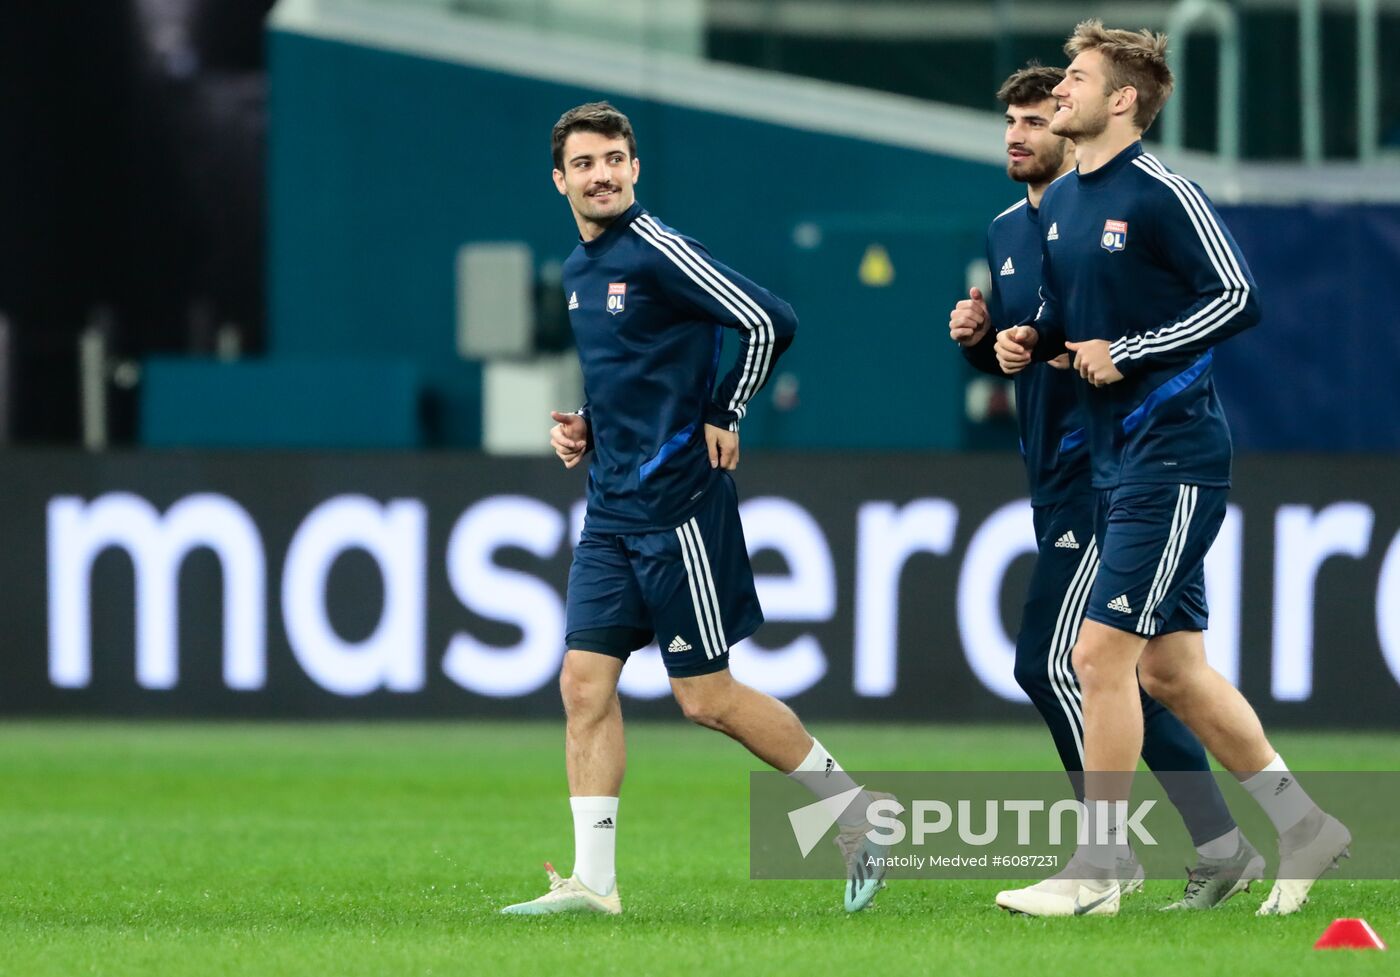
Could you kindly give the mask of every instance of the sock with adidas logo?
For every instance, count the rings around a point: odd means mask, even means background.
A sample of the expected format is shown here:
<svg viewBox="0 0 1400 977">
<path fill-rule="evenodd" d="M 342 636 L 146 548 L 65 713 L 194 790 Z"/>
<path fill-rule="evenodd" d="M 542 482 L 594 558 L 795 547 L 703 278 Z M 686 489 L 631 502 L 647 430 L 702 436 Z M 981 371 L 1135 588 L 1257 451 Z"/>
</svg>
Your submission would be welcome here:
<svg viewBox="0 0 1400 977">
<path fill-rule="evenodd" d="M 1273 760 L 1262 770 L 1242 782 L 1242 786 L 1256 799 L 1280 834 L 1302 821 L 1304 817 L 1316 809 L 1317 805 L 1303 789 L 1280 755 L 1276 754 Z"/>
<path fill-rule="evenodd" d="M 810 790 L 817 798 L 822 799 L 840 794 L 857 787 L 852 779 L 818 741 L 813 737 L 812 747 L 806 759 L 788 776 Z M 855 827 L 865 823 L 867 807 L 873 800 L 868 791 L 862 790 L 836 819 L 842 827 Z"/>
<path fill-rule="evenodd" d="M 609 895 L 615 884 L 615 850 L 616 826 L 619 798 L 599 796 L 570 797 L 574 825 L 575 855 L 573 875 L 588 888 L 599 895 Z"/>
</svg>

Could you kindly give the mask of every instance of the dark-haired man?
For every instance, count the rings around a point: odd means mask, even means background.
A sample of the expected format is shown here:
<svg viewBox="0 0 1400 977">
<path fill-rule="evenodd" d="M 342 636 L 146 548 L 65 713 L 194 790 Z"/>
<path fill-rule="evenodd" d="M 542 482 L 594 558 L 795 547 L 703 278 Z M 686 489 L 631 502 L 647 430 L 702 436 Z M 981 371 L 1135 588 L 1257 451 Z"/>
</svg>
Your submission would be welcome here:
<svg viewBox="0 0 1400 977">
<path fill-rule="evenodd" d="M 1037 363 L 1015 375 L 1017 413 L 1039 548 L 1016 643 L 1015 678 L 1047 723 L 1064 766 L 1081 792 L 1084 765 L 1082 695 L 1070 659 L 1090 588 L 1100 568 L 1094 522 L 1095 494 L 1090 484 L 1088 447 L 1076 387 L 1081 381 L 1062 363 Z M 1002 376 L 994 351 L 996 332 L 1032 318 L 1040 303 L 1042 227 L 1038 205 L 1050 184 L 1075 168 L 1074 144 L 1049 129 L 1057 105 L 1051 91 L 1065 78 L 1063 69 L 1033 64 L 1011 75 L 996 94 L 1005 107 L 1009 178 L 1026 185 L 1026 197 L 997 216 L 988 228 L 986 257 L 991 275 L 990 294 L 985 299 L 976 287 L 950 314 L 950 334 L 973 367 Z M 1238 829 L 1211 774 L 1209 761 L 1198 739 L 1162 705 L 1143 694 L 1144 729 L 1142 754 L 1152 771 L 1193 772 L 1200 776 L 1163 776 L 1163 785 L 1184 819 L 1198 852 L 1198 867 L 1191 872 L 1184 896 L 1168 908 L 1208 909 L 1220 904 L 1263 875 L 1264 860 L 1247 841 L 1240 845 Z M 1143 870 L 1124 843 L 1114 859 L 1122 895 L 1142 888 Z"/>
<path fill-rule="evenodd" d="M 1259 803 L 1279 833 L 1279 876 L 1258 914 L 1287 915 L 1302 908 L 1316 879 L 1349 850 L 1350 833 L 1315 804 L 1268 740 L 1248 700 L 1206 662 L 1202 632 L 1208 622 L 1202 562 L 1223 520 L 1230 478 L 1231 442 L 1212 372 L 1213 346 L 1260 320 L 1256 289 L 1244 257 L 1200 188 L 1170 171 L 1142 148 L 1141 137 L 1173 90 L 1164 34 L 1105 29 L 1094 19 L 1080 24 L 1065 46 L 1072 61 L 1054 93 L 1058 106 L 1050 129 L 1076 143 L 1076 171 L 1053 185 L 1042 200 L 1043 301 L 1034 322 L 997 333 L 996 356 L 1008 374 L 1069 350 L 1080 378 L 1097 505 L 1096 531 L 1101 557 L 1072 659 L 1084 693 L 1085 800 L 1090 805 L 1090 838 L 1062 873 L 1035 886 L 998 894 L 999 906 L 1039 916 L 1116 913 L 1120 893 L 1110 840 L 1123 834 L 1120 802 L 1126 800 L 1144 733 L 1138 684 L 1173 711 Z"/>
<path fill-rule="evenodd" d="M 747 554 L 732 476 L 739 459 L 739 423 L 793 337 L 797 322 L 790 305 L 713 258 L 701 244 L 661 223 L 634 200 L 640 169 L 633 130 L 626 116 L 607 103 L 588 103 L 566 112 L 552 129 L 553 180 L 572 210 L 581 241 L 564 266 L 563 284 L 584 377 L 587 405 L 576 413 L 554 412 L 551 445 L 566 467 L 574 468 L 592 451 L 585 525 L 569 575 L 561 689 L 566 712 L 566 759 L 575 831 L 575 871 L 565 879 L 547 865 L 551 890 L 535 900 L 506 907 L 506 914 L 621 913 L 614 863 L 618 800 L 625 764 L 622 716 L 616 690 L 621 669 L 631 653 L 657 639 L 674 695 L 688 719 L 733 737 L 764 762 L 791 775 L 819 798 L 848 795 L 836 842 L 849 866 L 844 907 L 852 913 L 866 907 L 883 884 L 882 849 L 867 840 L 866 812 L 876 796 L 858 787 L 784 703 L 734 680 L 728 668 L 730 646 L 756 631 L 763 619 Z M 741 349 L 734 366 L 716 385 L 724 329 L 738 331 Z"/>
</svg>

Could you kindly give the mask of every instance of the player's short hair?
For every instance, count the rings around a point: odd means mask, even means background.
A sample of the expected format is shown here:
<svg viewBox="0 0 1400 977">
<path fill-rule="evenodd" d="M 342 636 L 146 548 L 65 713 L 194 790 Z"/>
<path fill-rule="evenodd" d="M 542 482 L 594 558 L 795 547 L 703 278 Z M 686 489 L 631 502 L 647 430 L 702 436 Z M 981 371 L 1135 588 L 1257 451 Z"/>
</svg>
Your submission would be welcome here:
<svg viewBox="0 0 1400 977">
<path fill-rule="evenodd" d="M 1041 65 L 1038 61 L 1032 60 L 1024 67 L 1015 72 L 1004 81 L 996 93 L 996 98 L 1006 106 L 1032 105 L 1051 98 L 1053 89 L 1062 81 L 1065 75 L 1064 69 Z"/>
<path fill-rule="evenodd" d="M 571 133 L 579 131 L 596 133 L 609 138 L 623 138 L 627 142 L 629 153 L 632 157 L 636 157 L 636 141 L 632 126 L 627 116 L 606 101 L 599 101 L 577 106 L 565 112 L 555 124 L 552 131 L 552 158 L 556 169 L 563 169 L 563 151 L 565 142 Z"/>
<path fill-rule="evenodd" d="M 1140 131 L 1146 131 L 1174 89 L 1174 78 L 1167 61 L 1168 35 L 1147 30 L 1134 31 L 1105 28 L 1099 19 L 1090 19 L 1079 23 L 1063 49 L 1071 59 L 1084 51 L 1097 50 L 1103 55 L 1107 70 L 1107 81 L 1110 91 L 1130 86 L 1136 89 L 1137 97 L 1133 122 Z"/>
</svg>

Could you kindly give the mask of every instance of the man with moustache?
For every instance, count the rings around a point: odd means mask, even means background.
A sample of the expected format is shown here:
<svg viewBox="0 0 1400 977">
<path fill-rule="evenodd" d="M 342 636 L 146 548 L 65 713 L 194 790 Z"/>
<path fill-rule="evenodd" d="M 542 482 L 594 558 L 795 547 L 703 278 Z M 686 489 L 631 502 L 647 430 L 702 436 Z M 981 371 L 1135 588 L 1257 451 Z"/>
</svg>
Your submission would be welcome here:
<svg viewBox="0 0 1400 977">
<path fill-rule="evenodd" d="M 1064 362 L 1038 363 L 1015 375 L 1017 415 L 1030 490 L 1038 552 L 1016 642 L 1015 678 L 1045 720 L 1062 762 L 1081 797 L 1083 785 L 1083 704 L 1070 656 L 1099 563 L 1094 527 L 1095 494 L 1090 485 L 1088 448 L 1076 388 L 1079 381 Z M 1005 110 L 1008 177 L 1026 185 L 1026 196 L 993 219 L 987 233 L 986 257 L 992 280 L 987 298 L 976 287 L 950 313 L 950 334 L 974 368 L 1004 377 L 994 351 L 996 332 L 1032 318 L 1040 303 L 1042 226 L 1039 207 L 1049 185 L 1075 168 L 1074 144 L 1049 130 L 1057 102 L 1051 92 L 1064 78 L 1064 70 L 1033 63 L 1011 75 L 996 93 Z M 1218 906 L 1262 874 L 1263 858 L 1247 843 L 1236 845 L 1237 827 L 1212 776 L 1204 748 L 1185 726 L 1158 702 L 1142 694 L 1144 729 L 1142 755 L 1151 770 L 1164 774 L 1162 783 L 1185 821 L 1199 856 L 1182 898 L 1167 909 L 1206 909 Z M 1125 843 L 1116 854 L 1115 872 L 1124 895 L 1141 889 L 1145 872 Z"/>
<path fill-rule="evenodd" d="M 539 898 L 504 908 L 505 914 L 622 913 L 615 872 L 618 800 L 625 767 L 623 725 L 616 685 L 629 654 L 657 639 L 676 701 L 691 721 L 725 733 L 823 799 L 845 793 L 853 798 L 837 819 L 841 828 L 835 840 L 847 863 L 846 910 L 865 909 L 883 885 L 885 848 L 868 841 L 866 811 L 877 795 L 859 788 L 784 703 L 735 680 L 728 669 L 730 645 L 753 633 L 763 621 L 739 516 L 733 472 L 739 461 L 739 422 L 795 334 L 796 318 L 789 304 L 714 259 L 702 245 L 663 224 L 636 203 L 634 187 L 641 173 L 633 130 L 626 116 L 606 102 L 580 105 L 561 116 L 552 131 L 553 181 L 570 206 L 581 241 L 564 266 L 563 284 L 583 373 L 587 404 L 577 413 L 553 412 L 552 446 L 565 467 L 574 468 L 591 451 L 586 520 L 568 578 L 565 655 L 560 682 L 566 714 L 566 762 L 575 833 L 575 871 L 565 879 L 546 863 L 551 889 Z M 715 386 L 725 328 L 739 332 L 741 349 L 734 367 Z"/>
</svg>

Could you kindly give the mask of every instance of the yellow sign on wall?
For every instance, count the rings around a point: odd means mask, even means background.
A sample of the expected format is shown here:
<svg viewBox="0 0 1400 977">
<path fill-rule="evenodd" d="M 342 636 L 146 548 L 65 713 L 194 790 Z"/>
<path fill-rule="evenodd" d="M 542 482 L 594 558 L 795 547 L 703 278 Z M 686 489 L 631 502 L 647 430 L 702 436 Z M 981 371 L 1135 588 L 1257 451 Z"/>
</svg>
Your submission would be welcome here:
<svg viewBox="0 0 1400 977">
<path fill-rule="evenodd" d="M 871 287 L 884 287 L 890 285 L 895 277 L 895 270 L 889 255 L 885 248 L 877 243 L 872 243 L 867 248 L 859 265 L 858 276 L 862 284 Z"/>
</svg>

